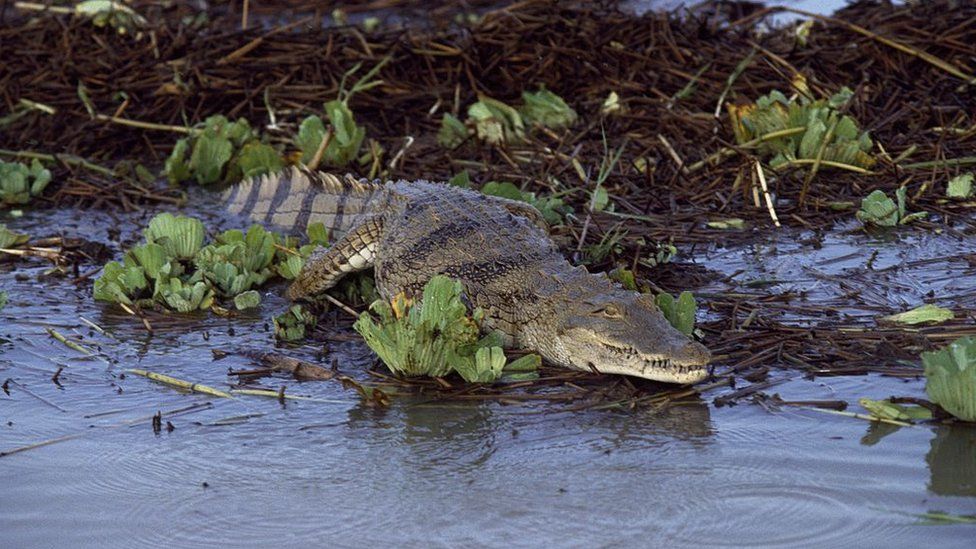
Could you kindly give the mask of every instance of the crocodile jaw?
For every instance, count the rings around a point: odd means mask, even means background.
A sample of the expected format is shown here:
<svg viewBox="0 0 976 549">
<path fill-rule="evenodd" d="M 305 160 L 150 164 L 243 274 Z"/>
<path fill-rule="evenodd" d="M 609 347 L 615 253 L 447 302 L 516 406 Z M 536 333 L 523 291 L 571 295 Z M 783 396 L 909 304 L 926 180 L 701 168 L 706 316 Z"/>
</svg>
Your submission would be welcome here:
<svg viewBox="0 0 976 549">
<path fill-rule="evenodd" d="M 680 384 L 692 384 L 702 381 L 707 378 L 709 374 L 707 352 L 702 346 L 695 343 L 691 344 L 701 348 L 700 354 L 703 358 L 697 359 L 693 358 L 683 361 L 662 357 L 653 358 L 639 357 L 635 349 L 613 349 L 610 353 L 629 355 L 629 359 L 622 358 L 605 362 L 599 367 L 592 363 L 588 366 L 601 373 L 628 375 L 661 382 Z"/>
<path fill-rule="evenodd" d="M 661 382 L 689 384 L 698 382 L 708 378 L 711 355 L 706 347 L 690 339 L 672 326 L 658 310 L 651 297 L 621 290 L 613 290 L 573 303 L 564 303 L 555 315 L 556 330 L 543 337 L 537 347 L 546 358 L 571 369 L 633 376 Z M 611 307 L 614 314 L 606 314 Z M 545 345 L 546 338 L 551 345 Z"/>
</svg>

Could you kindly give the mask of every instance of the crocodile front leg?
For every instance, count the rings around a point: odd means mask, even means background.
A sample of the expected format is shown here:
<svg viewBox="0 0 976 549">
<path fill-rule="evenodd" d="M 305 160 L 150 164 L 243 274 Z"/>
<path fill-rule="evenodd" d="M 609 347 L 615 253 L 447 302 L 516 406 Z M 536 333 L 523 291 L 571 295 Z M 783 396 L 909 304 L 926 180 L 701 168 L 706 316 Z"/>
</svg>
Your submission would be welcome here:
<svg viewBox="0 0 976 549">
<path fill-rule="evenodd" d="M 299 274 L 288 289 L 287 295 L 293 301 L 311 298 L 332 287 L 343 277 L 349 273 L 367 269 L 374 264 L 376 247 L 383 233 L 383 224 L 381 218 L 373 216 L 364 218 L 355 225 L 340 239 L 328 248 L 318 248 L 309 256 Z"/>
</svg>

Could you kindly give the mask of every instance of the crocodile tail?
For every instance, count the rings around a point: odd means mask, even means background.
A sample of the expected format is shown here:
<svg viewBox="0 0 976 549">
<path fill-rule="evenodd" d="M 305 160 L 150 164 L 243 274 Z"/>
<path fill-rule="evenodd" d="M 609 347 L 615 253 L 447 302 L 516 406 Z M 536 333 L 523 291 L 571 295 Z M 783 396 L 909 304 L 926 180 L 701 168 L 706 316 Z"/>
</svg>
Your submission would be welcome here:
<svg viewBox="0 0 976 549">
<path fill-rule="evenodd" d="M 365 180 L 356 180 L 350 175 L 340 178 L 332 174 L 311 171 L 306 168 L 293 166 L 275 174 L 264 175 L 247 179 L 223 192 L 223 200 L 228 213 L 242 216 L 291 235 L 304 235 L 309 223 L 322 222 L 332 235 L 342 235 L 355 223 L 358 216 L 368 210 L 370 201 L 383 190 L 383 185 Z"/>
</svg>

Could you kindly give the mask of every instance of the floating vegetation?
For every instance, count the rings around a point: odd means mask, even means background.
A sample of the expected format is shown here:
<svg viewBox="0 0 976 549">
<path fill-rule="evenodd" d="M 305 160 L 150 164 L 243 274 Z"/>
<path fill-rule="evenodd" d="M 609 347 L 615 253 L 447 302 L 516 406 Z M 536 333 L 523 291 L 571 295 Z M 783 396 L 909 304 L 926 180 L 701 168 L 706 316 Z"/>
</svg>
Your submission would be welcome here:
<svg viewBox="0 0 976 549">
<path fill-rule="evenodd" d="M 858 403 L 864 408 L 870 412 L 871 416 L 882 419 L 902 421 L 925 420 L 929 420 L 933 418 L 931 410 L 921 406 L 896 404 L 886 400 L 873 400 L 865 398 L 861 398 Z"/>
<path fill-rule="evenodd" d="M 70 14 L 88 19 L 97 27 L 112 27 L 120 34 L 126 34 L 146 26 L 147 20 L 124 3 L 114 0 L 83 0 L 72 7 L 56 6 L 32 2 L 18 2 L 16 8 L 50 12 L 61 14 Z"/>
<path fill-rule="evenodd" d="M 690 337 L 694 331 L 697 308 L 696 300 L 691 292 L 685 291 L 679 295 L 677 301 L 671 294 L 665 293 L 658 294 L 655 299 L 656 304 L 666 318 L 677 330 Z"/>
<path fill-rule="evenodd" d="M 29 203 L 32 198 L 40 195 L 47 186 L 51 180 L 51 173 L 35 158 L 29 167 L 19 162 L 6 162 L 0 161 L 0 207 L 12 205 L 20 205 Z"/>
<path fill-rule="evenodd" d="M 894 323 L 912 325 L 928 323 L 938 324 L 950 320 L 954 318 L 954 314 L 951 310 L 930 304 L 926 304 L 911 310 L 896 314 L 883 317 L 882 320 Z"/>
<path fill-rule="evenodd" d="M 678 249 L 673 243 L 673 239 L 666 242 L 652 242 L 649 247 L 650 253 L 642 256 L 639 262 L 644 265 L 653 268 L 664 264 L 671 263 L 678 254 Z"/>
<path fill-rule="evenodd" d="M 515 143 L 523 141 L 525 134 L 525 124 L 518 110 L 502 102 L 486 96 L 479 96 L 479 100 L 468 107 L 468 126 L 472 127 L 476 136 L 485 143 L 496 145 Z"/>
<path fill-rule="evenodd" d="M 290 342 L 300 341 L 306 337 L 307 331 L 315 327 L 317 320 L 315 315 L 308 311 L 301 305 L 293 305 L 283 314 L 274 317 L 275 336 L 280 340 Z"/>
<path fill-rule="evenodd" d="M 709 228 L 724 230 L 744 230 L 746 227 L 746 222 L 740 218 L 728 218 L 728 219 L 708 221 L 706 224 Z"/>
<path fill-rule="evenodd" d="M 302 162 L 311 166 L 323 165 L 333 167 L 344 167 L 356 160 L 366 135 L 365 128 L 356 124 L 353 113 L 345 102 L 333 99 L 324 105 L 325 114 L 330 126 L 328 131 L 324 121 L 317 115 L 309 116 L 302 121 L 295 141 L 302 153 Z"/>
<path fill-rule="evenodd" d="M 178 140 L 171 154 L 166 161 L 163 173 L 173 185 L 193 179 L 203 185 L 236 182 L 243 178 L 281 171 L 285 164 L 280 155 L 273 147 L 262 142 L 247 120 L 242 118 L 232 123 L 223 115 L 214 115 L 205 120 L 201 129 L 188 137 Z"/>
<path fill-rule="evenodd" d="M 871 153 L 873 142 L 868 133 L 860 130 L 859 125 L 851 116 L 841 114 L 839 110 L 850 101 L 853 92 L 846 87 L 830 98 L 813 101 L 804 95 L 788 99 L 782 92 L 774 91 L 758 99 L 755 104 L 741 105 L 728 104 L 728 110 L 736 140 L 741 145 L 755 145 L 758 153 L 775 169 L 795 165 L 816 164 L 822 168 L 845 168 L 863 171 L 872 167 L 877 161 Z"/>
<path fill-rule="evenodd" d="M 523 191 L 510 182 L 501 182 L 489 181 L 482 186 L 481 192 L 488 195 L 501 197 L 528 203 L 537 208 L 550 225 L 558 225 L 563 223 L 565 216 L 573 212 L 573 209 L 560 198 L 551 196 L 545 197 L 538 197 L 535 193 Z"/>
<path fill-rule="evenodd" d="M 312 224 L 309 229 L 315 243 L 297 248 L 297 239 L 285 239 L 257 225 L 251 226 L 246 233 L 239 230 L 229 230 L 217 235 L 215 241 L 204 245 L 205 229 L 198 219 L 164 213 L 153 217 L 144 233 L 146 242 L 127 250 L 122 263 L 114 261 L 105 264 L 102 275 L 94 282 L 94 296 L 96 300 L 132 305 L 159 307 L 183 313 L 212 308 L 218 298 L 232 300 L 236 309 L 241 310 L 260 306 L 260 295 L 252 289 L 275 277 L 300 272 L 304 256 L 323 241 L 325 231 L 321 224 Z"/>
<path fill-rule="evenodd" d="M 561 97 L 542 87 L 538 92 L 522 92 L 523 107 L 518 108 L 525 122 L 552 129 L 561 129 L 570 127 L 577 121 L 578 115 Z"/>
<path fill-rule="evenodd" d="M 30 238 L 28 234 L 18 233 L 7 228 L 4 224 L 0 223 L 0 248 L 11 248 L 28 242 Z"/>
<path fill-rule="evenodd" d="M 976 337 L 968 336 L 959 339 L 938 351 L 921 353 L 921 357 L 923 362 L 926 380 L 926 392 L 933 401 L 954 416 L 964 421 L 976 422 Z"/>
<path fill-rule="evenodd" d="M 0 290 L 0 310 L 1 310 L 5 307 L 8 302 L 8 294 L 4 291 Z"/>
<path fill-rule="evenodd" d="M 450 113 L 444 113 L 437 137 L 438 143 L 445 148 L 454 149 L 473 135 L 483 142 L 492 145 L 515 144 L 525 141 L 527 124 L 556 130 L 569 127 L 577 121 L 578 115 L 562 98 L 543 87 L 538 92 L 522 92 L 523 104 L 517 108 L 485 95 L 479 95 L 479 100 L 468 107 L 466 121 L 462 121 Z"/>
<path fill-rule="evenodd" d="M 442 118 L 442 123 L 437 135 L 438 144 L 444 148 L 453 149 L 461 145 L 469 136 L 468 129 L 463 122 L 453 115 L 449 113 L 445 113 Z"/>
<path fill-rule="evenodd" d="M 907 224 L 917 220 L 923 219 L 927 216 L 927 212 L 917 212 L 908 214 L 906 210 L 907 192 L 904 187 L 900 187 L 896 192 L 897 203 L 880 190 L 875 190 L 862 200 L 861 207 L 856 216 L 863 224 L 881 227 L 892 227 L 903 224 Z"/>
<path fill-rule="evenodd" d="M 973 197 L 973 185 L 976 174 L 970 172 L 954 177 L 948 182 L 946 196 L 951 199 L 964 200 Z"/>
<path fill-rule="evenodd" d="M 499 378 L 505 368 L 506 359 L 500 345 L 500 338 L 492 333 L 480 338 L 480 325 L 485 315 L 479 307 L 470 314 L 461 299 L 462 288 L 461 283 L 444 276 L 435 276 L 424 287 L 422 299 L 416 303 L 400 294 L 390 302 L 383 300 L 376 300 L 369 308 L 379 316 L 378 323 L 365 311 L 353 326 L 364 338 L 367 344 L 393 372 L 406 376 L 423 376 L 442 377 L 457 371 L 467 382 L 491 382 Z M 530 363 L 529 359 L 516 363 L 523 368 Z"/>
</svg>

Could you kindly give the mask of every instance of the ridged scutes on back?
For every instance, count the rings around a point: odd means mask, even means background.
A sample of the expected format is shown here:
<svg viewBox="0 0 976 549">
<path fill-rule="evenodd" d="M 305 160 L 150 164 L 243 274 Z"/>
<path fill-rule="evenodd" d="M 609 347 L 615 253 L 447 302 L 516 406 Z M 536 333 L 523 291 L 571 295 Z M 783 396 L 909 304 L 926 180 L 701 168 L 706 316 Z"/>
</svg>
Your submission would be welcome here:
<svg viewBox="0 0 976 549">
<path fill-rule="evenodd" d="M 379 192 L 384 186 L 379 182 L 356 178 L 350 174 L 340 177 L 329 173 L 312 171 L 304 167 L 293 166 L 276 173 L 250 178 L 226 190 L 223 195 L 224 204 L 229 213 L 248 217 L 253 220 L 295 234 L 302 234 L 309 222 L 319 221 L 325 224 L 327 228 L 341 232 L 353 221 L 367 201 Z"/>
</svg>

